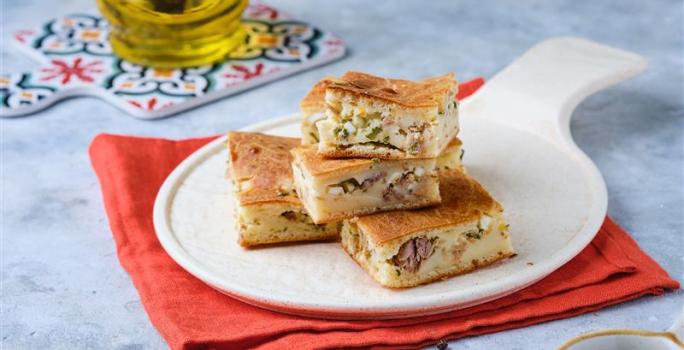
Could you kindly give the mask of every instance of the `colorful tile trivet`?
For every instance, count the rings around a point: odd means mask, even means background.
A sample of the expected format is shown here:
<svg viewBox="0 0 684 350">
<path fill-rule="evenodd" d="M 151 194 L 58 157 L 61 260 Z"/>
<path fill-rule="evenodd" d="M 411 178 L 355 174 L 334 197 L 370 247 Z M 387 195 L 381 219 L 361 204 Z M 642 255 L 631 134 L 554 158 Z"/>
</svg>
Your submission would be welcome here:
<svg viewBox="0 0 684 350">
<path fill-rule="evenodd" d="M 243 46 L 231 54 L 229 60 L 210 66 L 181 69 L 157 69 L 133 64 L 115 57 L 107 40 L 108 23 L 98 15 L 74 14 L 47 22 L 40 28 L 15 32 L 14 39 L 19 46 L 43 65 L 31 72 L 12 74 L 0 74 L 0 117 L 22 116 L 41 110 L 62 99 L 78 95 L 92 95 L 102 98 L 138 118 L 150 119 L 163 117 L 341 58 L 345 53 L 344 41 L 330 33 L 303 22 L 292 19 L 276 9 L 263 4 L 256 3 L 249 6 L 243 16 L 248 35 Z"/>
</svg>

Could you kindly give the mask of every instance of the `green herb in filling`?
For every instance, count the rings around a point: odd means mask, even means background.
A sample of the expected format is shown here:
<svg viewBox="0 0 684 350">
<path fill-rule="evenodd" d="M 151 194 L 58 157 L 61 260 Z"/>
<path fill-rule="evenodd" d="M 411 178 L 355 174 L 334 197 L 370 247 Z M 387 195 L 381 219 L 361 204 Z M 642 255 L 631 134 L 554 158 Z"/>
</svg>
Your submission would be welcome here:
<svg viewBox="0 0 684 350">
<path fill-rule="evenodd" d="M 472 239 L 481 239 L 483 231 L 476 231 L 472 230 L 465 233 L 465 236 Z"/>
<path fill-rule="evenodd" d="M 378 126 L 375 126 L 366 136 L 367 138 L 372 140 L 376 138 L 378 134 L 382 131 L 382 127 Z"/>
<path fill-rule="evenodd" d="M 464 149 L 461 149 L 459 157 L 460 160 L 463 160 L 464 155 L 465 151 Z"/>
<path fill-rule="evenodd" d="M 342 138 L 347 138 L 349 135 L 349 131 L 344 127 L 345 123 L 350 122 L 352 120 L 348 118 L 344 118 L 339 122 L 338 126 L 335 127 L 333 131 L 334 135 L 339 138 L 341 133 L 342 134 Z"/>
<path fill-rule="evenodd" d="M 345 193 L 349 193 L 352 192 L 358 188 L 360 188 L 360 184 L 358 182 L 355 178 L 350 178 L 339 183 L 338 185 L 342 187 Z"/>
<path fill-rule="evenodd" d="M 481 227 L 481 224 L 482 223 L 478 222 L 477 226 L 479 234 L 481 235 L 484 234 L 485 231 L 484 228 Z"/>
<path fill-rule="evenodd" d="M 416 142 L 412 144 L 411 145 L 408 150 L 409 153 L 412 154 L 417 154 L 418 152 L 418 148 L 419 146 L 417 142 Z"/>
<path fill-rule="evenodd" d="M 477 231 L 473 230 L 469 231 L 465 233 L 466 237 L 476 239 L 481 239 L 485 231 L 481 226 L 479 222 L 478 221 L 477 227 Z"/>
<path fill-rule="evenodd" d="M 347 129 L 342 126 L 337 126 L 333 131 L 334 134 L 338 139 L 340 136 L 341 133 L 343 138 L 347 138 L 349 135 L 349 133 Z"/>
<path fill-rule="evenodd" d="M 286 211 L 280 214 L 282 216 L 288 220 L 293 221 L 298 221 L 302 219 L 300 213 L 296 213 L 293 211 Z"/>
<path fill-rule="evenodd" d="M 390 136 L 389 138 L 389 136 L 385 136 L 382 141 L 384 143 L 389 143 Z"/>
</svg>

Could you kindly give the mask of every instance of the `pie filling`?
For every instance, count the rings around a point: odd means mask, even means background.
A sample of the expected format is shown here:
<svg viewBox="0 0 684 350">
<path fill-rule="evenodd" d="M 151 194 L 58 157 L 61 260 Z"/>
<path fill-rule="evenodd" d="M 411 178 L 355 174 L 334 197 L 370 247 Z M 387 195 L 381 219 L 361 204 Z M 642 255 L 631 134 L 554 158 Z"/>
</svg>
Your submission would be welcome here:
<svg viewBox="0 0 684 350">
<path fill-rule="evenodd" d="M 435 160 L 430 160 L 412 167 L 395 168 L 387 167 L 378 167 L 355 175 L 338 178 L 322 180 L 310 180 L 298 163 L 293 166 L 299 195 L 314 217 L 324 217 L 332 213 L 371 212 L 384 209 L 396 205 L 429 199 L 433 201 L 439 198 L 438 177 L 435 168 Z"/>
<path fill-rule="evenodd" d="M 317 123 L 322 120 L 326 118 L 323 112 L 317 112 L 319 113 L 314 113 L 306 117 L 302 120 L 301 131 L 303 144 L 317 144 L 320 140 Z"/>
<path fill-rule="evenodd" d="M 252 237 L 257 240 L 261 238 L 265 238 L 269 235 L 277 235 L 281 238 L 291 236 L 295 238 L 304 234 L 325 234 L 335 230 L 337 224 L 315 224 L 303 208 L 298 208 L 290 206 L 274 204 L 272 205 L 264 205 L 252 207 L 239 207 L 237 211 L 238 216 L 237 221 L 239 227 L 239 231 L 243 237 Z"/>
<path fill-rule="evenodd" d="M 326 96 L 326 119 L 317 122 L 319 137 L 322 143 L 335 146 L 365 144 L 385 145 L 391 148 L 398 149 L 411 155 L 428 154 L 437 155 L 446 143 L 458 132 L 458 104 L 450 91 L 449 97 L 441 108 L 426 108 L 414 110 L 405 110 L 363 99 L 354 99 L 344 95 L 332 94 Z"/>
<path fill-rule="evenodd" d="M 242 240 L 247 243 L 263 243 L 283 241 L 300 239 L 303 235 L 310 236 L 326 236 L 338 231 L 338 223 L 322 224 L 315 224 L 302 206 L 285 203 L 275 203 L 243 205 L 239 201 L 240 193 L 252 189 L 252 179 L 243 179 L 238 181 L 232 180 L 234 191 L 233 201 L 235 208 L 236 224 Z M 282 186 L 277 193 L 285 196 L 293 193 L 289 186 Z"/>
<path fill-rule="evenodd" d="M 401 243 L 379 246 L 372 244 L 355 222 L 345 221 L 341 236 L 348 253 L 358 260 L 369 272 L 373 276 L 383 284 L 400 279 L 422 279 L 432 277 L 445 272 L 456 270 L 466 270 L 504 256 L 510 256 L 513 252 L 507 231 L 508 226 L 502 217 L 493 217 L 484 214 L 477 222 L 469 225 L 449 228 L 442 230 L 434 230 L 406 238 Z"/>
</svg>

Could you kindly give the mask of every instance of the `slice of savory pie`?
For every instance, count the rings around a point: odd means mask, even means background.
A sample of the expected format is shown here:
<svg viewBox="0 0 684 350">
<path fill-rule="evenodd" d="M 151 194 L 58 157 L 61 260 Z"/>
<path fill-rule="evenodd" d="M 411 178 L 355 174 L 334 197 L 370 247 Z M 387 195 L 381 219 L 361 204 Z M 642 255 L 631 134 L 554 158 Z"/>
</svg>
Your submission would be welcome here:
<svg viewBox="0 0 684 350">
<path fill-rule="evenodd" d="M 334 78 L 330 76 L 327 76 L 315 84 L 313 88 L 308 93 L 300 102 L 300 108 L 302 119 L 301 129 L 302 139 L 302 144 L 316 144 L 320 141 L 316 123 L 325 118 L 325 90 L 330 83 Z"/>
<path fill-rule="evenodd" d="M 331 79 L 325 91 L 325 119 L 316 123 L 319 134 L 319 152 L 327 157 L 400 159 L 417 158 L 434 158 L 439 155 L 458 132 L 459 128 L 456 94 L 459 87 L 452 74 L 416 81 L 383 78 L 357 72 L 348 72 L 338 79 Z"/>
<path fill-rule="evenodd" d="M 477 182 L 461 171 L 440 172 L 441 206 L 409 211 L 398 211 L 374 214 L 344 221 L 341 233 L 342 246 L 349 255 L 381 285 L 389 287 L 410 287 L 468 272 L 514 255 L 501 205 Z"/>
<path fill-rule="evenodd" d="M 439 169 L 460 169 L 460 141 L 456 139 L 440 158 L 396 160 L 364 159 L 334 159 L 326 158 L 317 153 L 315 145 L 304 145 L 293 149 L 294 160 L 292 164 L 297 192 L 313 221 L 317 223 L 324 223 L 386 210 L 417 208 L 440 203 L 438 175 Z"/>
<path fill-rule="evenodd" d="M 458 170 L 464 172 L 466 171 L 462 163 L 462 160 L 464 155 L 464 151 L 462 148 L 462 143 L 459 138 L 455 137 L 447 146 L 445 149 L 436 160 L 437 170 L 441 171 Z"/>
<path fill-rule="evenodd" d="M 227 144 L 229 156 L 229 175 L 233 183 L 237 229 L 239 233 L 239 244 L 246 247 L 265 244 L 296 241 L 333 239 L 338 237 L 339 223 L 335 223 L 316 225 L 309 217 L 294 190 L 291 166 L 292 157 L 289 150 L 300 144 L 300 140 L 296 138 L 282 137 L 246 132 L 229 132 Z"/>
</svg>

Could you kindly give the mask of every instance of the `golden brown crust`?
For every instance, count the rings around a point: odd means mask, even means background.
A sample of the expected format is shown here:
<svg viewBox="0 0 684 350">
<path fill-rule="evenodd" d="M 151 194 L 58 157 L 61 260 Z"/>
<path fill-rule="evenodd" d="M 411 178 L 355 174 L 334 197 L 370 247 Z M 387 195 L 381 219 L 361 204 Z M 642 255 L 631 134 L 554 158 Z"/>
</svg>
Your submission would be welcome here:
<svg viewBox="0 0 684 350">
<path fill-rule="evenodd" d="M 255 248 L 268 245 L 269 247 L 289 245 L 289 244 L 305 242 L 330 241 L 334 241 L 339 239 L 339 232 L 325 232 L 317 235 L 292 235 L 289 237 L 285 237 L 275 236 L 269 239 L 253 240 L 249 240 L 240 235 L 238 239 L 238 244 L 245 248 Z"/>
<path fill-rule="evenodd" d="M 422 231 L 444 227 L 466 224 L 478 218 L 484 213 L 503 210 L 500 204 L 476 181 L 458 170 L 440 172 L 440 192 L 442 204 L 438 206 L 415 210 L 404 210 L 374 214 L 353 219 L 361 230 L 377 245 L 403 236 Z"/>
<path fill-rule="evenodd" d="M 323 149 L 319 149 L 319 154 L 327 158 L 339 158 L 346 159 L 361 158 L 366 159 L 377 158 L 385 160 L 418 159 L 425 158 L 422 154 L 410 154 L 401 150 L 388 147 L 373 145 L 362 145 L 356 144 L 349 147 L 337 146 L 327 147 Z"/>
<path fill-rule="evenodd" d="M 293 189 L 293 178 L 290 164 L 292 160 L 290 150 L 300 144 L 300 139 L 295 138 L 275 136 L 249 132 L 229 132 L 227 144 L 229 155 L 229 170 L 232 181 L 247 183 L 246 189 L 236 194 L 241 205 L 260 203 L 266 203 L 281 202 L 302 205 Z"/>
<path fill-rule="evenodd" d="M 462 146 L 462 142 L 458 137 L 454 137 L 447 146 L 447 148 L 458 146 Z"/>
<path fill-rule="evenodd" d="M 370 158 L 377 158 L 385 160 L 396 160 L 419 159 L 424 159 L 429 158 L 422 154 L 410 154 L 401 150 L 388 147 L 376 146 L 378 145 L 368 146 L 374 148 L 373 150 L 365 149 L 361 145 L 357 144 L 352 147 L 344 147 L 338 146 L 328 147 L 322 150 L 321 150 L 319 144 L 318 154 L 326 158 L 340 158 L 344 159 L 357 158 L 369 159 Z M 462 141 L 455 136 L 450 143 L 442 150 L 442 154 L 447 151 L 453 151 L 453 147 L 457 147 L 462 145 Z"/>
<path fill-rule="evenodd" d="M 375 163 L 372 159 L 336 159 L 326 158 L 318 154 L 318 145 L 303 145 L 292 149 L 291 152 L 297 162 L 300 162 L 307 171 L 307 172 L 316 177 L 321 176 L 329 176 L 369 168 Z"/>
<path fill-rule="evenodd" d="M 378 160 L 371 158 L 355 158 L 351 159 L 344 157 L 343 149 L 338 152 L 332 152 L 334 157 L 338 157 L 341 159 L 333 159 L 328 153 L 322 154 L 318 149 L 318 145 L 302 145 L 295 148 L 291 151 L 297 162 L 301 162 L 304 167 L 311 175 L 316 177 L 323 176 L 331 176 L 372 167 Z M 444 150 L 447 151 L 455 151 L 453 147 L 461 145 L 461 141 L 455 137 Z M 382 162 L 407 160 L 403 158 L 394 159 L 389 157 L 382 158 Z M 417 160 L 427 158 L 414 158 Z"/>
<path fill-rule="evenodd" d="M 333 76 L 326 76 L 315 84 L 305 97 L 301 100 L 300 105 L 300 109 L 302 113 L 303 117 L 319 112 L 323 112 L 325 108 L 325 100 L 324 100 L 326 88 L 330 85 L 331 81 L 335 79 Z"/>
<path fill-rule="evenodd" d="M 344 219 L 348 219 L 359 216 L 367 215 L 372 212 L 378 213 L 379 212 L 385 212 L 395 210 L 408 210 L 437 205 L 441 202 L 439 197 L 434 198 L 428 198 L 420 200 L 415 200 L 408 203 L 400 203 L 378 208 L 375 207 L 371 208 L 365 208 L 357 210 L 344 212 L 332 213 L 316 221 L 317 224 L 324 224 L 338 222 Z"/>
<path fill-rule="evenodd" d="M 358 96 L 378 99 L 400 105 L 407 108 L 416 108 L 439 107 L 444 103 L 444 99 L 447 93 L 452 90 L 456 93 L 457 85 L 453 73 L 417 81 L 384 78 L 360 72 L 350 71 L 339 78 L 334 80 L 327 88 L 328 91 L 338 91 Z"/>
</svg>

